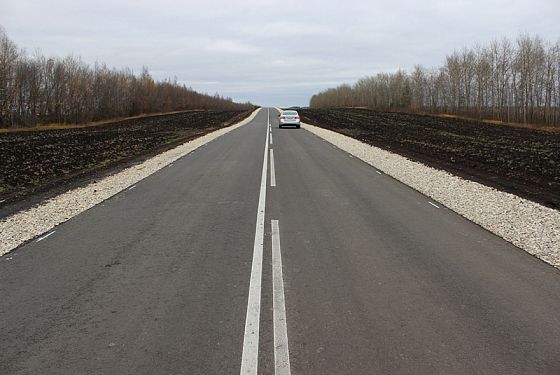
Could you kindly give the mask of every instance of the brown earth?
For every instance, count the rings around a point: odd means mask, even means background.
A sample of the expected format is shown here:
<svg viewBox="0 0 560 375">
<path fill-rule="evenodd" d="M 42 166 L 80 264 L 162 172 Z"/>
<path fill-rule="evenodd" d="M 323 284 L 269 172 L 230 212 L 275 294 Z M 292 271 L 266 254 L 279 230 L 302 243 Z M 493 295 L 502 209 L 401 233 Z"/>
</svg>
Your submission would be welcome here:
<svg viewBox="0 0 560 375">
<path fill-rule="evenodd" d="M 18 202 L 32 200 L 38 196 L 43 198 L 65 190 L 85 180 L 98 178 L 143 160 L 148 157 L 215 130 L 232 124 L 248 116 L 251 112 L 196 110 L 171 114 L 133 118 L 97 126 L 66 129 L 0 133 L 0 201 L 4 201 L 0 206 L 13 205 Z M 3 207 L 2 214 L 7 213 Z"/>
<path fill-rule="evenodd" d="M 298 109 L 303 121 L 312 124 L 338 132 L 372 145 L 400 154 L 406 157 L 501 190 L 509 192 L 556 209 L 560 209 L 560 134 L 531 129 L 490 124 L 471 120 L 392 112 L 382 112 L 364 109 L 344 108 L 342 109 Z"/>
</svg>

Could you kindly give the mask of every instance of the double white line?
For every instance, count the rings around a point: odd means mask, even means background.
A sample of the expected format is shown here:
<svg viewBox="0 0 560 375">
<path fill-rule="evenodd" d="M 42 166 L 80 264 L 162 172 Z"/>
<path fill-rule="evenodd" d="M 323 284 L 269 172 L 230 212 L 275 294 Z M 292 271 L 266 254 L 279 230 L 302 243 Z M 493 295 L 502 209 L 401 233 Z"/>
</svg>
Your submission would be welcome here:
<svg viewBox="0 0 560 375">
<path fill-rule="evenodd" d="M 259 326 L 260 318 L 263 251 L 265 224 L 265 213 L 268 157 L 269 153 L 269 140 L 270 132 L 268 128 L 270 123 L 268 120 L 263 161 L 254 243 L 252 265 L 249 289 L 241 366 L 241 374 L 257 374 L 258 366 L 259 336 Z M 290 375 L 290 369 L 283 282 L 278 220 L 273 220 L 271 224 L 272 228 L 273 300 L 275 374 Z"/>
</svg>

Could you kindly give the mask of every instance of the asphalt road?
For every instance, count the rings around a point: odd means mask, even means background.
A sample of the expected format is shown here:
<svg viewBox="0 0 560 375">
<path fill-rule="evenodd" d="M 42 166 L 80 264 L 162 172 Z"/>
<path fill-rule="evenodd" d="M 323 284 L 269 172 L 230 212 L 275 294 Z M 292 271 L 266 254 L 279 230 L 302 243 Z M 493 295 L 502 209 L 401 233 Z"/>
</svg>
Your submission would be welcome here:
<svg viewBox="0 0 560 375">
<path fill-rule="evenodd" d="M 0 259 L 0 374 L 234 374 L 243 371 L 266 374 L 542 374 L 560 374 L 560 272 L 448 210 L 431 204 L 429 199 L 301 129 L 277 129 L 276 112 L 271 110 L 272 134 L 268 130 L 266 109 L 250 123 L 221 137 L 125 191 L 61 225 L 50 237 L 29 243 Z"/>
</svg>

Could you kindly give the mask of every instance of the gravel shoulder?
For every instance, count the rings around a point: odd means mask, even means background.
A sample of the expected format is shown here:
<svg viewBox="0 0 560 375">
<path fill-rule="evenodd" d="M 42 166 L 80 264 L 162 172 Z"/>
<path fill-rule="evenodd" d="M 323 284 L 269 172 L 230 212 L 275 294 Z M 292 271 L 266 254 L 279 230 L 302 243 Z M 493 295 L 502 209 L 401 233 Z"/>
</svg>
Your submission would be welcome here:
<svg viewBox="0 0 560 375">
<path fill-rule="evenodd" d="M 402 156 L 359 141 L 336 132 L 311 125 L 302 123 L 302 127 L 352 155 L 362 160 L 407 185 L 424 194 L 459 214 L 527 252 L 560 269 L 560 212 L 556 210 L 510 193 L 499 190 L 408 159 Z"/>
<path fill-rule="evenodd" d="M 261 109 L 257 109 L 248 117 L 234 125 L 219 129 L 189 141 L 121 171 L 90 183 L 55 196 L 35 206 L 8 216 L 0 220 L 0 257 L 26 242 L 38 236 L 51 230 L 57 225 L 66 221 L 84 211 L 98 204 L 161 169 L 216 138 L 250 122 Z"/>
</svg>

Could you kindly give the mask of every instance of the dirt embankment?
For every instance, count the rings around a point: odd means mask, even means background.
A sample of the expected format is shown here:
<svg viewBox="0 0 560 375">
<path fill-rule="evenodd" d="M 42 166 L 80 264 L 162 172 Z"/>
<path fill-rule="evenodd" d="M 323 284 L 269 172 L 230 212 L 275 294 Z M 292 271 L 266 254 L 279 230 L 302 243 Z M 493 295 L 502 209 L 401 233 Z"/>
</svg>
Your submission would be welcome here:
<svg viewBox="0 0 560 375">
<path fill-rule="evenodd" d="M 201 110 L 138 118 L 134 118 L 96 126 L 67 129 L 0 133 L 0 200 L 4 204 L 17 202 L 31 197 L 54 194 L 67 189 L 88 179 L 93 179 L 120 169 L 184 142 L 241 120 L 252 112 Z"/>
<path fill-rule="evenodd" d="M 497 125 L 468 120 L 401 113 L 381 112 L 364 109 L 299 109 L 303 121 L 344 134 L 367 143 L 402 155 L 411 159 L 520 196 L 556 209 L 560 209 L 560 134 L 522 128 Z"/>
</svg>

